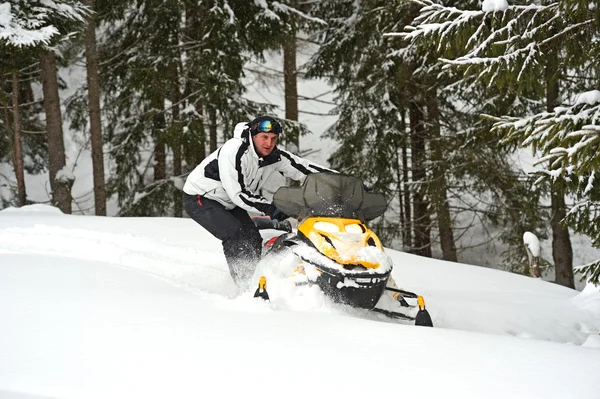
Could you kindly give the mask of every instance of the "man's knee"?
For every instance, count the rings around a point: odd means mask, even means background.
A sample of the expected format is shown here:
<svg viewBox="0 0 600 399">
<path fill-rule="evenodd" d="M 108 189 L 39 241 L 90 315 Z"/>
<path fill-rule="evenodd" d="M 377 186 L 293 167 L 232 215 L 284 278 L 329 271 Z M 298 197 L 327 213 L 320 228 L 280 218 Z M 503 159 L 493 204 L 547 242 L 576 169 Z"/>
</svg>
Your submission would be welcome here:
<svg viewBox="0 0 600 399">
<path fill-rule="evenodd" d="M 262 239 L 257 229 L 248 229 L 240 228 L 229 237 L 223 241 L 223 245 L 226 256 L 229 255 L 258 261 L 261 253 Z"/>
<path fill-rule="evenodd" d="M 246 229 L 239 229 L 235 235 L 228 239 L 222 242 L 224 252 L 231 275 L 235 283 L 240 287 L 245 286 L 254 273 L 256 266 L 260 260 L 262 247 L 262 239 L 258 230 Z"/>
</svg>

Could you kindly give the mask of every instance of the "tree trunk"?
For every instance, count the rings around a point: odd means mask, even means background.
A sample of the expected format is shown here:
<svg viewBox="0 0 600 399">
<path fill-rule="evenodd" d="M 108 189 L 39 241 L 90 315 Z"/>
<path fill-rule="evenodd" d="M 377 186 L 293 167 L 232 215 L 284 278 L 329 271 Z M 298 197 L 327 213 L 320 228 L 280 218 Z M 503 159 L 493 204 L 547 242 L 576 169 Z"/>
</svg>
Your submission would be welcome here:
<svg viewBox="0 0 600 399">
<path fill-rule="evenodd" d="M 213 105 L 208 106 L 209 126 L 209 139 L 210 153 L 216 151 L 217 147 L 217 114 L 216 110 Z"/>
<path fill-rule="evenodd" d="M 401 149 L 402 159 L 402 179 L 401 186 L 403 189 L 403 222 L 402 226 L 403 232 L 403 248 L 409 251 L 412 246 L 413 239 L 412 232 L 412 221 L 411 198 L 411 191 L 409 188 L 409 177 L 408 154 L 407 143 L 404 142 Z M 403 132 L 406 132 L 405 111 L 402 114 L 402 120 Z"/>
<path fill-rule="evenodd" d="M 426 183 L 426 147 L 423 112 L 421 103 L 414 99 L 410 104 L 411 146 L 411 159 L 413 186 L 414 232 L 414 242 L 413 253 L 423 256 L 431 257 L 430 218 L 428 211 L 428 203 L 424 195 Z"/>
<path fill-rule="evenodd" d="M 24 176 L 24 171 L 21 138 L 21 122 L 19 108 L 19 74 L 15 58 L 13 56 L 12 90 L 12 98 L 13 120 L 14 125 L 13 130 L 13 161 L 17 184 L 17 202 L 18 206 L 24 206 L 26 203 L 26 192 Z M 8 119 L 7 121 L 7 133 L 8 131 Z"/>
<path fill-rule="evenodd" d="M 568 228 L 562 226 L 561 222 L 566 216 L 566 208 L 563 189 L 555 186 L 551 194 L 552 214 L 551 224 L 553 233 L 552 250 L 553 258 L 555 265 L 555 282 L 566 287 L 574 288 L 573 257 L 572 248 Z"/>
<path fill-rule="evenodd" d="M 164 140 L 164 132 L 166 123 L 164 113 L 164 100 L 161 96 L 156 96 L 153 101 L 152 106 L 154 115 L 153 116 L 153 136 L 155 140 L 154 161 L 154 181 L 164 180 L 166 177 L 166 148 Z"/>
<path fill-rule="evenodd" d="M 44 98 L 44 106 L 46 118 L 48 145 L 50 185 L 52 192 L 52 204 L 60 209 L 63 213 L 70 214 L 72 209 L 72 199 L 70 190 L 73 182 L 71 175 L 66 170 L 66 161 L 63 132 L 62 127 L 62 120 L 58 87 L 56 60 L 55 54 L 51 51 L 43 51 L 40 56 L 40 61 L 42 80 L 42 86 Z"/>
<path fill-rule="evenodd" d="M 90 132 L 94 195 L 95 203 L 95 214 L 98 216 L 106 216 L 106 210 L 107 194 L 105 182 L 104 161 L 102 132 L 100 98 L 100 91 L 97 53 L 96 44 L 96 23 L 95 16 L 91 15 L 88 19 L 84 34 L 87 71 L 88 95 L 88 104 L 90 123 Z M 86 4 L 93 10 L 95 6 L 95 0 L 86 0 Z"/>
<path fill-rule="evenodd" d="M 555 282 L 566 287 L 574 288 L 573 257 L 572 248 L 568 228 L 563 226 L 560 222 L 566 217 L 566 209 L 564 188 L 557 182 L 553 182 L 551 189 L 551 198 L 552 216 L 551 223 L 553 235 L 552 247 L 552 251 L 555 268 Z M 546 84 L 547 92 L 546 96 L 547 104 L 547 111 L 552 112 L 557 104 L 559 91 L 557 56 L 551 54 L 548 58 L 548 63 L 546 71 Z"/>
<path fill-rule="evenodd" d="M 442 148 L 439 116 L 439 106 L 435 87 L 430 87 L 427 92 L 428 125 L 431 133 L 431 153 L 433 166 L 432 171 L 433 182 L 432 187 L 432 198 L 436 211 L 443 259 L 448 261 L 457 262 L 457 253 L 453 235 L 452 222 L 447 197 L 447 184 L 443 166 L 443 153 Z"/>
<path fill-rule="evenodd" d="M 182 175 L 182 154 L 181 127 L 179 107 L 179 103 L 181 100 L 181 93 L 178 84 L 176 82 L 176 87 L 172 91 L 172 110 L 173 136 L 173 175 L 177 177 Z M 183 205 L 180 191 L 176 189 L 174 200 L 174 217 L 183 217 Z M 174 81 L 178 82 L 178 78 Z"/>
<path fill-rule="evenodd" d="M 206 155 L 206 138 L 204 126 L 203 102 L 196 98 L 192 102 L 198 114 L 202 115 L 197 122 L 193 131 L 185 133 L 193 138 L 187 140 L 184 136 L 185 148 L 184 154 L 192 154 L 185 157 L 191 164 L 197 165 L 205 159 Z M 193 41 L 200 42 L 201 40 L 197 27 L 201 22 L 201 11 L 198 3 L 185 2 L 185 31 L 184 35 Z M 186 98 L 192 93 L 199 89 L 198 84 L 189 79 L 185 76 L 182 77 L 185 82 L 184 93 L 184 98 Z M 195 51 L 202 51 L 200 49 Z"/>
<path fill-rule="evenodd" d="M 294 21 L 292 19 L 291 23 L 292 27 L 292 31 L 289 36 L 285 41 L 283 45 L 284 77 L 285 103 L 285 113 L 286 119 L 291 120 L 298 121 L 299 116 L 298 107 L 297 70 L 296 51 L 297 53 L 296 38 L 296 33 Z M 299 150 L 299 136 L 297 131 L 287 136 L 287 143 L 295 147 L 297 153 Z M 295 8 L 295 1 L 291 0 L 290 6 Z"/>
<path fill-rule="evenodd" d="M 199 126 L 200 134 L 195 135 L 196 140 L 192 142 L 194 148 L 192 149 L 195 159 L 195 164 L 197 165 L 201 163 L 205 159 L 207 155 L 206 150 L 206 132 L 204 120 L 203 105 L 200 101 L 196 103 L 196 109 L 202 115 L 202 118 L 198 124 Z"/>
<path fill-rule="evenodd" d="M 292 14 L 290 23 L 292 27 L 289 35 L 283 43 L 284 79 L 285 115 L 286 119 L 297 121 L 299 120 L 297 79 L 297 63 L 296 56 L 297 49 L 295 24 L 293 15 Z M 300 154 L 299 139 L 299 132 L 295 129 L 285 134 L 287 149 L 296 154 Z M 285 185 L 299 187 L 300 182 L 288 178 Z M 295 0 L 290 0 L 290 6 L 293 7 L 297 6 Z"/>
</svg>

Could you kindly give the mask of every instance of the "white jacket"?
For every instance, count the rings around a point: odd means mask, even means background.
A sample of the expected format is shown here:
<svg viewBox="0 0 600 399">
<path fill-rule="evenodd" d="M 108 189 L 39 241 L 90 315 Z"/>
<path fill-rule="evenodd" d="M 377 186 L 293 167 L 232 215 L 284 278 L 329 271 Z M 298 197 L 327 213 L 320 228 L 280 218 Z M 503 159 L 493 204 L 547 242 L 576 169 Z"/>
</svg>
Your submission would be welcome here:
<svg viewBox="0 0 600 399">
<path fill-rule="evenodd" d="M 256 152 L 246 123 L 239 123 L 235 128 L 234 137 L 226 142 L 218 149 L 201 162 L 189 175 L 183 188 L 184 192 L 190 195 L 199 195 L 219 202 L 224 205 L 226 209 L 232 209 L 237 206 L 254 213 L 269 214 L 271 202 L 263 197 L 260 193 L 263 186 L 275 172 L 279 172 L 286 177 L 302 182 L 309 173 L 332 171 L 281 149 L 276 146 L 270 154 L 264 158 L 260 157 Z"/>
</svg>

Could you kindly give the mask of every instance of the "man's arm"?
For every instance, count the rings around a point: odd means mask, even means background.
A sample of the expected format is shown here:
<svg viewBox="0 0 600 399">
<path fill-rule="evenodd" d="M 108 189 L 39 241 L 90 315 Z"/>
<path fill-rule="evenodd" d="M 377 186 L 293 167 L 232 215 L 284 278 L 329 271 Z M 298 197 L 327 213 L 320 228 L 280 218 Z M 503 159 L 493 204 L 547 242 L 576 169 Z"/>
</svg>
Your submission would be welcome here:
<svg viewBox="0 0 600 399">
<path fill-rule="evenodd" d="M 338 173 L 337 171 L 325 167 L 295 155 L 283 149 L 279 149 L 281 160 L 280 172 L 286 177 L 290 178 L 297 181 L 303 182 L 307 175 L 314 173 L 328 172 L 331 173 Z"/>
</svg>

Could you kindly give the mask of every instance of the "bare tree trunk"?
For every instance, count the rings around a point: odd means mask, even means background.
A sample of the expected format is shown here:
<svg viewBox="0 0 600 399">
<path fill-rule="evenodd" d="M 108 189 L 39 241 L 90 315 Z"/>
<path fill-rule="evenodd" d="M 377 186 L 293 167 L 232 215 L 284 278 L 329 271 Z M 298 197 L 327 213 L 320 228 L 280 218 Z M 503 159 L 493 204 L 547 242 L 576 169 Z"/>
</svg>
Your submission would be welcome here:
<svg viewBox="0 0 600 399">
<path fill-rule="evenodd" d="M 453 235 L 452 222 L 447 197 L 447 183 L 443 168 L 443 155 L 441 141 L 439 106 L 435 87 L 431 87 L 427 92 L 428 125 L 431 133 L 432 161 L 433 165 L 432 172 L 433 181 L 432 190 L 432 199 L 435 206 L 438 222 L 438 226 L 443 259 L 449 261 L 458 262 L 457 253 Z"/>
<path fill-rule="evenodd" d="M 563 187 L 558 183 L 552 183 L 551 192 L 551 199 L 552 215 L 551 224 L 553 233 L 552 250 L 555 267 L 555 282 L 567 287 L 574 288 L 573 257 L 572 248 L 568 228 L 563 226 L 560 222 L 566 217 L 566 213 L 565 195 Z M 559 91 L 557 58 L 556 55 L 548 57 L 549 62 L 546 70 L 547 106 L 547 111 L 550 112 L 554 110 L 558 100 Z"/>
<path fill-rule="evenodd" d="M 15 155 L 14 135 L 12 131 L 12 122 L 9 115 L 9 110 L 12 109 L 11 105 L 7 103 L 7 104 L 2 103 L 3 110 L 4 116 L 4 122 L 6 129 L 7 139 L 9 144 L 11 156 L 11 161 L 14 167 L 17 163 Z"/>
<path fill-rule="evenodd" d="M 411 146 L 411 156 L 413 187 L 414 233 L 415 234 L 413 252 L 419 255 L 428 257 L 432 256 L 431 249 L 430 226 L 431 222 L 428 208 L 428 203 L 423 194 L 426 183 L 426 146 L 423 109 L 421 103 L 414 99 L 410 104 Z"/>
<path fill-rule="evenodd" d="M 66 169 L 66 161 L 63 132 L 62 127 L 62 120 L 58 87 L 56 60 L 55 54 L 51 51 L 43 51 L 40 56 L 40 62 L 46 119 L 48 142 L 49 166 L 50 184 L 52 192 L 52 204 L 60 209 L 63 213 L 70 214 L 72 211 L 72 199 L 70 191 L 73 181 Z"/>
<path fill-rule="evenodd" d="M 566 206 L 564 198 L 564 192 L 562 188 L 554 187 L 551 194 L 552 215 L 551 224 L 553 233 L 552 250 L 553 258 L 555 265 L 555 282 L 566 287 L 574 288 L 573 255 L 569 232 L 567 228 L 562 226 L 561 222 L 566 216 Z"/>
<path fill-rule="evenodd" d="M 19 108 L 19 73 L 17 67 L 16 59 L 13 57 L 12 89 L 12 98 L 13 120 L 14 125 L 13 130 L 13 161 L 17 183 L 17 202 L 18 206 L 24 206 L 26 203 L 26 190 L 25 186 L 23 161 L 21 139 L 21 122 Z M 7 131 L 9 126 L 7 121 Z"/>
<path fill-rule="evenodd" d="M 185 149 L 184 153 L 192 155 L 185 158 L 196 165 L 202 162 L 206 156 L 206 137 L 204 125 L 204 106 L 203 101 L 195 100 L 193 104 L 199 115 L 201 115 L 200 120 L 193 132 L 187 133 L 194 136 L 194 140 L 185 140 Z M 191 40 L 199 43 L 202 39 L 199 32 L 196 28 L 201 22 L 201 17 L 202 11 L 199 6 L 198 2 L 185 2 L 185 31 L 184 35 Z M 193 92 L 199 89 L 196 83 L 184 76 L 185 85 L 184 92 L 184 97 L 188 97 Z M 202 51 L 201 48 L 194 51 Z"/>
<path fill-rule="evenodd" d="M 193 143 L 194 146 L 195 164 L 199 164 L 207 157 L 206 150 L 206 131 L 204 128 L 204 121 L 202 120 L 200 124 L 202 130 L 198 140 Z M 195 105 L 198 112 L 204 115 L 201 111 L 203 109 L 203 105 L 200 101 Z"/>
<path fill-rule="evenodd" d="M 216 151 L 217 147 L 217 115 L 216 110 L 213 105 L 208 106 L 209 126 L 209 137 L 210 153 Z"/>
<path fill-rule="evenodd" d="M 292 26 L 290 34 L 283 43 L 284 81 L 285 115 L 286 119 L 297 121 L 299 120 L 297 79 L 297 62 L 296 58 L 297 54 L 296 31 L 294 19 L 292 15 L 290 23 Z M 294 130 L 286 133 L 286 143 L 287 149 L 296 154 L 300 154 L 299 137 L 299 131 Z M 300 183 L 288 178 L 285 185 L 298 187 Z M 290 7 L 296 7 L 296 0 L 290 0 Z"/>
<path fill-rule="evenodd" d="M 173 105 L 172 108 L 172 122 L 174 126 L 173 135 L 173 175 L 176 177 L 182 175 L 182 150 L 181 131 L 180 114 L 179 103 L 181 100 L 181 94 L 178 83 L 174 88 L 173 87 L 171 99 Z M 181 193 L 176 189 L 174 201 L 174 217 L 183 217 L 183 204 L 181 198 Z M 174 81 L 178 82 L 178 78 Z"/>
<path fill-rule="evenodd" d="M 154 161 L 154 181 L 164 180 L 166 177 L 166 148 L 164 140 L 164 131 L 166 123 L 164 113 L 164 99 L 160 96 L 156 96 L 153 101 L 152 106 L 154 114 L 153 119 L 153 136 L 155 140 Z"/>
<path fill-rule="evenodd" d="M 292 27 L 292 31 L 289 36 L 285 41 L 283 45 L 284 77 L 285 101 L 285 113 L 286 119 L 297 121 L 299 117 L 298 106 L 297 73 L 297 65 L 296 54 L 297 50 L 296 41 L 296 33 L 294 21 L 291 21 Z M 287 137 L 288 144 L 293 144 L 299 151 L 299 136 L 296 131 L 290 136 Z M 291 0 L 290 5 L 291 7 L 295 7 L 295 1 Z"/>
<path fill-rule="evenodd" d="M 411 191 L 409 188 L 409 173 L 407 143 L 405 142 L 402 146 L 401 150 L 402 162 L 402 179 L 401 186 L 403 189 L 403 226 L 402 224 L 403 232 L 403 247 L 408 250 L 412 247 L 413 238 L 412 231 L 413 226 L 412 223 L 411 196 Z M 403 110 L 402 117 L 402 122 L 403 132 L 406 132 L 406 124 L 405 113 Z"/>
<path fill-rule="evenodd" d="M 92 159 L 93 181 L 95 204 L 95 214 L 98 216 L 106 216 L 106 209 L 107 195 L 105 181 L 102 129 L 101 121 L 100 92 L 98 64 L 98 59 L 96 45 L 96 23 L 95 16 L 91 15 L 88 19 L 84 34 L 85 49 L 87 69 L 88 95 L 88 103 L 90 123 L 91 151 Z M 86 0 L 86 4 L 93 10 L 95 6 L 95 0 Z"/>
</svg>

